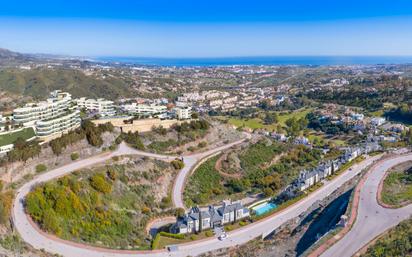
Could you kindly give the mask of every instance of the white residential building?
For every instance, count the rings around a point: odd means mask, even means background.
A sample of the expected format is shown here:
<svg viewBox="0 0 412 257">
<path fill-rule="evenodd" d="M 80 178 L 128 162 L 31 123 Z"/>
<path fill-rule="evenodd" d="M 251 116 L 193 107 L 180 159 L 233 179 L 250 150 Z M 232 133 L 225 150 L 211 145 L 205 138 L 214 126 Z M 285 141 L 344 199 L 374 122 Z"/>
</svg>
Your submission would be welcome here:
<svg viewBox="0 0 412 257">
<path fill-rule="evenodd" d="M 59 117 L 47 120 L 43 120 L 37 121 L 35 125 L 36 131 L 37 136 L 41 138 L 66 133 L 71 130 L 75 129 L 79 127 L 81 123 L 80 114 L 79 110 L 68 112 L 68 113 Z"/>
<path fill-rule="evenodd" d="M 86 99 L 85 97 L 81 97 L 83 98 L 76 99 L 77 104 L 79 108 L 84 108 L 89 112 L 98 114 L 103 117 L 112 116 L 116 115 L 115 107 L 113 101 L 107 100 L 102 98 L 96 99 Z"/>
<path fill-rule="evenodd" d="M 133 104 L 128 104 L 121 106 L 122 110 L 128 112 L 129 114 L 133 114 L 152 115 L 159 115 L 167 112 L 167 107 L 163 105 L 158 105 L 150 104 L 152 105 L 143 104 L 131 103 Z"/>
<path fill-rule="evenodd" d="M 177 118 L 181 120 L 188 119 L 190 119 L 192 114 L 192 108 L 190 107 L 178 107 L 173 109 L 175 113 Z"/>
<path fill-rule="evenodd" d="M 71 130 L 79 127 L 81 123 L 80 112 L 77 108 L 76 104 L 72 101 L 71 95 L 69 93 L 58 91 L 52 91 L 49 98 L 44 102 L 26 104 L 23 108 L 15 109 L 13 113 L 14 121 L 27 127 L 34 127 L 35 129 L 36 135 L 43 139 L 50 136 L 54 136 Z"/>
<path fill-rule="evenodd" d="M 53 91 L 50 96 L 47 100 L 43 102 L 33 103 L 27 103 L 24 107 L 15 109 L 13 113 L 14 122 L 18 124 L 22 124 L 25 126 L 34 126 L 35 122 L 40 120 L 51 119 L 61 116 L 69 110 L 75 108 L 75 104 L 73 102 L 70 94 L 65 92 L 57 91 Z"/>
</svg>

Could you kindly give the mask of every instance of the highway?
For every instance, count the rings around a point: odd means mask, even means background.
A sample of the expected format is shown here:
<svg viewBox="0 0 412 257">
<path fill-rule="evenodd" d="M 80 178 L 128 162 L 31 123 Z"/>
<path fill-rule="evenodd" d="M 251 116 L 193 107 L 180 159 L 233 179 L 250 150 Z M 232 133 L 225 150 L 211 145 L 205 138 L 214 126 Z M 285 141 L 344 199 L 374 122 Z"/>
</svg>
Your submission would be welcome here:
<svg viewBox="0 0 412 257">
<path fill-rule="evenodd" d="M 331 181 L 326 181 L 322 187 L 296 204 L 269 217 L 234 231 L 228 233 L 228 239 L 223 241 L 213 238 L 179 245 L 178 250 L 170 253 L 165 250 L 149 251 L 139 251 L 117 250 L 99 248 L 63 240 L 39 230 L 35 224 L 29 219 L 24 210 L 23 201 L 25 197 L 30 191 L 32 187 L 38 183 L 48 181 L 67 174 L 75 170 L 94 165 L 109 159 L 114 156 L 136 154 L 167 160 L 171 160 L 175 158 L 174 156 L 165 156 L 142 152 L 130 148 L 123 144 L 119 148 L 119 149 L 111 153 L 106 153 L 93 157 L 75 162 L 50 171 L 39 176 L 22 186 L 18 191 L 13 206 L 12 215 L 15 227 L 20 234 L 22 239 L 37 249 L 43 249 L 48 252 L 58 254 L 69 257 L 79 257 L 84 256 L 95 257 L 112 256 L 116 257 L 127 256 L 195 256 L 209 251 L 243 244 L 253 239 L 266 235 L 288 220 L 297 217 L 317 201 L 321 200 L 343 184 L 358 174 L 365 168 L 377 160 L 380 156 L 369 157 L 361 163 L 354 165 L 351 171 L 345 172 Z M 184 158 L 187 167 L 191 167 L 191 163 L 195 164 L 200 159 L 229 147 L 236 142 L 206 152 L 185 157 Z M 184 180 L 189 173 L 191 169 L 188 168 L 180 174 L 180 181 L 184 184 Z M 174 187 L 180 189 L 175 191 L 181 196 L 181 191 L 183 187 L 180 184 Z M 243 141 L 239 139 L 238 143 Z M 188 160 L 194 160 L 190 163 Z M 178 199 L 175 203 L 179 203 Z"/>
<path fill-rule="evenodd" d="M 382 180 L 387 170 L 398 164 L 412 159 L 412 154 L 406 154 L 408 155 L 401 156 L 382 162 L 380 166 L 375 166 L 370 172 L 360 192 L 360 196 L 357 217 L 352 229 L 341 239 L 322 254 L 321 257 L 333 257 L 337 256 L 344 257 L 350 257 L 357 253 L 360 249 L 371 241 L 376 237 L 380 235 L 390 228 L 393 227 L 403 220 L 409 218 L 412 214 L 412 204 L 398 209 L 391 209 L 382 207 L 377 200 L 377 194 L 380 181 Z"/>
</svg>

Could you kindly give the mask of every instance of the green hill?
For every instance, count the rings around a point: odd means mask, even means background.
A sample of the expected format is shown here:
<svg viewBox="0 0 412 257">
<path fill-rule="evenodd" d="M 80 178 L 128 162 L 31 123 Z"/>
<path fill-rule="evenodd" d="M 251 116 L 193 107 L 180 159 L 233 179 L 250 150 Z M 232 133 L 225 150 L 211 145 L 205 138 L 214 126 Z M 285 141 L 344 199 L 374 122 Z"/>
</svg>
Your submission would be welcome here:
<svg viewBox="0 0 412 257">
<path fill-rule="evenodd" d="M 41 68 L 29 70 L 23 70 L 10 68 L 0 70 L 0 91 L 5 91 L 23 95 L 31 96 L 37 99 L 44 99 L 51 91 L 59 89 L 69 92 L 75 97 L 80 97 L 84 96 L 93 98 L 102 97 L 109 99 L 115 99 L 122 96 L 129 97 L 137 94 L 130 87 L 132 81 L 115 73 L 94 75 L 87 76 L 82 72 L 77 70 L 61 68 L 59 69 L 45 69 Z"/>
</svg>

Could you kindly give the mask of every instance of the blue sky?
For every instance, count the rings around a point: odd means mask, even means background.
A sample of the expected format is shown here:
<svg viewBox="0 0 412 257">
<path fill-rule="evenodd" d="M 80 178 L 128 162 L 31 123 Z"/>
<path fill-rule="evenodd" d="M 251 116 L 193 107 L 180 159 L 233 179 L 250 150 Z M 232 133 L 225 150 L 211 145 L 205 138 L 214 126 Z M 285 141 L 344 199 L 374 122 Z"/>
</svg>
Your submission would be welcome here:
<svg viewBox="0 0 412 257">
<path fill-rule="evenodd" d="M 320 0 L 258 1 L 225 1 L 221 0 L 195 1 L 118 0 L 101 1 L 56 0 L 22 1 L 4 1 L 0 9 L 0 47 L 8 48 L 16 51 L 27 52 L 79 55 L 84 56 L 136 56 L 159 57 L 209 57 L 242 56 L 299 55 L 412 55 L 412 1 L 408 0 L 378 1 L 365 0 L 327 1 Z"/>
</svg>

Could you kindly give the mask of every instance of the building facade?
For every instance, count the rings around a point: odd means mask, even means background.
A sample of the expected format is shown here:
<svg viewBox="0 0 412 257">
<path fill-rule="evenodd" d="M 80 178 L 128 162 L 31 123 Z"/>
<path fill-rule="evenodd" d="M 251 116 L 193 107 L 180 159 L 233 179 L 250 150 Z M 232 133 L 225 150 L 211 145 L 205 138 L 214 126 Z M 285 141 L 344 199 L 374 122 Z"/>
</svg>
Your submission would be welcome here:
<svg viewBox="0 0 412 257">
<path fill-rule="evenodd" d="M 113 101 L 107 100 L 102 98 L 96 99 L 87 99 L 84 97 L 75 100 L 79 108 L 83 108 L 87 110 L 88 112 L 97 114 L 103 117 L 106 117 L 115 116 L 116 112 L 115 107 Z"/>
<path fill-rule="evenodd" d="M 45 102 L 31 103 L 27 103 L 24 107 L 15 109 L 13 112 L 13 116 L 14 122 L 18 124 L 22 124 L 25 126 L 33 126 L 37 121 L 41 120 L 45 120 L 52 119 L 58 117 L 62 115 L 69 110 L 75 108 L 75 103 L 73 103 L 71 95 L 68 93 L 57 90 L 51 93 L 49 98 Z"/>
<path fill-rule="evenodd" d="M 163 114 L 167 112 L 167 106 L 162 105 L 148 104 L 141 104 L 133 103 L 131 104 L 127 104 L 122 106 L 121 109 L 126 112 L 130 114 L 153 115 L 158 115 Z"/>
<path fill-rule="evenodd" d="M 190 119 L 191 119 L 192 113 L 192 108 L 190 107 L 177 107 L 174 109 L 177 119 L 181 120 Z"/>
<path fill-rule="evenodd" d="M 198 232 L 204 230 L 209 229 L 220 226 L 240 220 L 250 216 L 249 208 L 244 208 L 240 201 L 234 202 L 229 202 L 225 201 L 221 207 L 209 206 L 207 210 L 203 211 L 197 207 L 193 207 L 184 217 L 178 219 L 176 223 L 170 228 L 172 233 L 182 234 Z"/>
<path fill-rule="evenodd" d="M 36 134 L 39 138 L 44 140 L 49 137 L 56 136 L 77 128 L 81 125 L 80 112 L 77 108 L 76 104 L 72 99 L 70 94 L 68 93 L 57 90 L 52 92 L 49 97 L 45 102 L 33 103 L 28 104 L 21 108 L 15 109 L 13 113 L 14 122 L 20 124 L 26 127 L 34 127 Z"/>
</svg>

